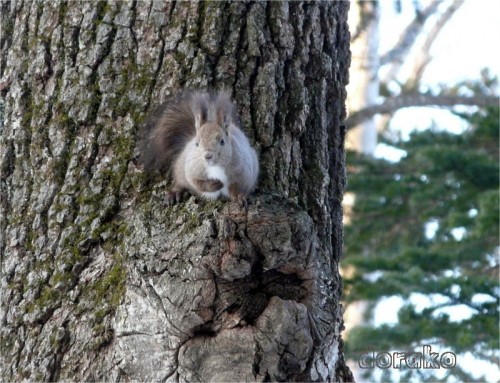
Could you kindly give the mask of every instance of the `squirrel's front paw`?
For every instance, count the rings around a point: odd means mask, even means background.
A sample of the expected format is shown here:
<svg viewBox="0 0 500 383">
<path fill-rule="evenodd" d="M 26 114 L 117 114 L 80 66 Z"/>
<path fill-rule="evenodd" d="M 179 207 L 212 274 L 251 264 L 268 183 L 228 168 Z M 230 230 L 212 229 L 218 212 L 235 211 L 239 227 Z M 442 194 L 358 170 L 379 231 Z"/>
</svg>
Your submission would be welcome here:
<svg viewBox="0 0 500 383">
<path fill-rule="evenodd" d="M 167 192 L 165 198 L 165 202 L 167 206 L 173 206 L 174 204 L 182 202 L 186 197 L 188 193 L 184 190 L 177 191 L 173 190 Z"/>
<path fill-rule="evenodd" d="M 246 209 L 248 209 L 248 207 L 247 196 L 240 192 L 239 187 L 235 184 L 231 184 L 229 187 L 229 196 L 231 201 L 236 202 L 242 207 Z"/>
<path fill-rule="evenodd" d="M 248 209 L 248 201 L 246 197 L 242 194 L 237 194 L 235 195 L 231 195 L 230 197 L 231 201 L 237 202 L 242 208 L 247 209 Z"/>
</svg>

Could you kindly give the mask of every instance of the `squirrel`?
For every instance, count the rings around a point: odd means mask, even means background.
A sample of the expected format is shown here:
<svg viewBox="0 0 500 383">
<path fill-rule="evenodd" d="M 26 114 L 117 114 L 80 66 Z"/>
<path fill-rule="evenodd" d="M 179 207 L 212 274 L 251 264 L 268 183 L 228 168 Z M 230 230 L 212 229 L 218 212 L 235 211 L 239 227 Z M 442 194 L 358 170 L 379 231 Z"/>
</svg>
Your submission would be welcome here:
<svg viewBox="0 0 500 383">
<path fill-rule="evenodd" d="M 248 139 L 239 127 L 237 114 L 228 94 L 224 91 L 213 93 L 198 91 L 188 91 L 181 94 L 175 99 L 162 104 L 146 124 L 147 131 L 141 152 L 142 162 L 146 171 L 162 170 L 168 167 L 173 176 L 173 187 L 167 192 L 166 202 L 169 206 L 181 201 L 188 192 L 210 200 L 221 198 L 228 198 L 246 205 L 246 198 L 255 189 L 259 170 L 259 166 L 256 152 L 251 146 Z"/>
</svg>

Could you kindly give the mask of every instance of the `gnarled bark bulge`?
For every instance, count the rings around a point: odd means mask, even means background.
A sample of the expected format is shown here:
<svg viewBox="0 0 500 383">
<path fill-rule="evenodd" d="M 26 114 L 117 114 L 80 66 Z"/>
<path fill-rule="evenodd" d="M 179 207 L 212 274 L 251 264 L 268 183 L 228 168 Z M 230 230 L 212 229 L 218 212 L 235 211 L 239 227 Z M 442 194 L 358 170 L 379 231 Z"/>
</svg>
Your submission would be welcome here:
<svg viewBox="0 0 500 383">
<path fill-rule="evenodd" d="M 57 1 L 5 1 L 1 3 L 1 249 L 1 381 L 272 381 L 343 381 L 351 378 L 344 363 L 340 333 L 342 328 L 341 287 L 338 264 L 342 249 L 342 220 L 341 201 L 345 182 L 342 122 L 349 61 L 349 36 L 346 24 L 348 2 L 167 2 L 129 1 L 67 2 Z M 261 170 L 258 192 L 251 197 L 248 212 L 230 202 L 204 202 L 193 198 L 171 208 L 165 207 L 162 196 L 169 182 L 159 176 L 148 180 L 134 162 L 140 128 L 147 114 L 167 97 L 186 87 L 229 89 L 239 109 L 243 127 L 260 154 Z"/>
</svg>

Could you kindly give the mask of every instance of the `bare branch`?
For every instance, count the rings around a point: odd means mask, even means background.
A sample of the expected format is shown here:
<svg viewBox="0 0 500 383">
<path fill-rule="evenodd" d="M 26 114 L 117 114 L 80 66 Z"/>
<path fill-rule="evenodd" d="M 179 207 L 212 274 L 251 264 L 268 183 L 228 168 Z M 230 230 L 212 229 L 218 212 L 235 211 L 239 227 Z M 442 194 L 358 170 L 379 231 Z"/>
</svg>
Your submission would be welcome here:
<svg viewBox="0 0 500 383">
<path fill-rule="evenodd" d="M 346 120 L 346 124 L 347 128 L 351 128 L 372 117 L 378 114 L 383 114 L 390 115 L 400 109 L 411 107 L 417 107 L 430 106 L 450 108 L 459 105 L 467 105 L 483 107 L 488 106 L 495 106 L 499 105 L 499 97 L 495 96 L 488 96 L 480 95 L 471 97 L 447 95 L 442 95 L 407 94 L 387 99 L 381 104 L 377 105 L 373 105 L 354 113 Z"/>
<path fill-rule="evenodd" d="M 351 39 L 351 43 L 357 39 L 367 30 L 369 25 L 377 18 L 377 12 L 376 7 L 380 7 L 376 2 L 358 1 L 359 16 L 359 23 L 357 23 L 356 30 L 352 32 Z"/>
<path fill-rule="evenodd" d="M 431 60 L 430 50 L 438 35 L 454 14 L 463 4 L 465 0 L 454 0 L 446 10 L 441 15 L 427 35 L 419 56 L 417 57 L 412 70 L 412 77 L 407 80 L 405 87 L 407 89 L 414 89 L 421 79 L 427 65 Z"/>
<path fill-rule="evenodd" d="M 440 2 L 438 1 L 432 1 L 423 11 L 417 14 L 414 20 L 410 23 L 402 34 L 401 37 L 394 48 L 382 55 L 380 59 L 380 66 L 394 62 L 402 63 L 403 59 L 413 46 L 427 19 L 436 12 Z"/>
</svg>

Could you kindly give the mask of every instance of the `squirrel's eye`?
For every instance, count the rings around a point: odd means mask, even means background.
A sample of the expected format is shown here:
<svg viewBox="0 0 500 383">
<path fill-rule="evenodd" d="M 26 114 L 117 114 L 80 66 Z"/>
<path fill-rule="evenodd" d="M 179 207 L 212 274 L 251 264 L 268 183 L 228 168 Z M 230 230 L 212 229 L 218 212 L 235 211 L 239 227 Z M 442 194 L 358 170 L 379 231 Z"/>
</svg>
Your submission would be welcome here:
<svg viewBox="0 0 500 383">
<path fill-rule="evenodd" d="M 221 145 L 225 145 L 225 142 L 223 138 L 220 142 Z"/>
<path fill-rule="evenodd" d="M 196 147 L 200 146 L 199 145 L 199 143 L 197 142 L 195 142 Z"/>
</svg>

